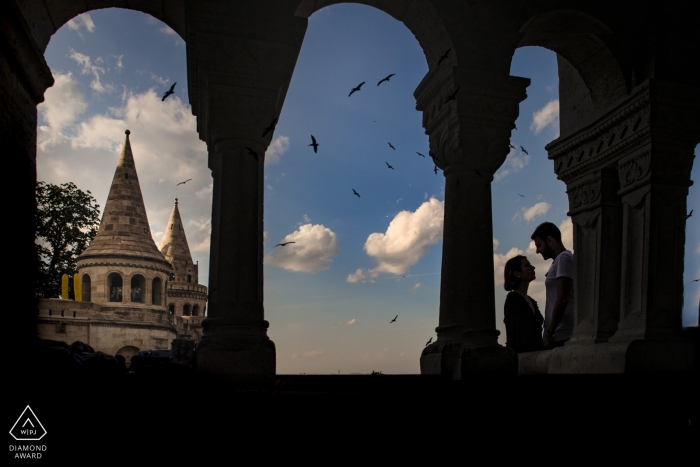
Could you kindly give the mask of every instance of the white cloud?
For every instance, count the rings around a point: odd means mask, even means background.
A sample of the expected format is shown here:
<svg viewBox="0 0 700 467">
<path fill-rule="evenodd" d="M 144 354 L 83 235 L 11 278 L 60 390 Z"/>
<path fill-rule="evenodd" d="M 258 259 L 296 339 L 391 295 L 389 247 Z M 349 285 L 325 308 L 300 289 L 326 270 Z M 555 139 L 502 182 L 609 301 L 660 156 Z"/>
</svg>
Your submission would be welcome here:
<svg viewBox="0 0 700 467">
<path fill-rule="evenodd" d="M 530 128 L 535 134 L 539 134 L 542 130 L 548 126 L 556 126 L 558 129 L 559 123 L 559 100 L 556 99 L 549 102 L 541 109 L 533 113 L 533 120 Z"/>
<path fill-rule="evenodd" d="M 80 34 L 80 29 L 83 28 L 91 33 L 94 32 L 95 25 L 89 13 L 83 13 L 68 21 L 66 24 L 71 30 L 78 31 Z"/>
<path fill-rule="evenodd" d="M 518 255 L 522 255 L 523 251 L 517 248 L 513 247 L 507 253 L 503 254 L 493 254 L 494 268 L 494 282 L 496 287 L 503 285 L 504 281 L 504 271 L 505 263 L 511 258 Z"/>
<path fill-rule="evenodd" d="M 364 282 L 365 281 L 367 277 L 364 273 L 362 269 L 357 269 L 355 273 L 351 274 L 348 275 L 346 281 L 351 283 L 355 283 L 360 281 Z"/>
<path fill-rule="evenodd" d="M 354 325 L 356 323 L 356 319 L 352 318 L 354 319 L 352 319 L 345 323 L 347 325 Z"/>
<path fill-rule="evenodd" d="M 493 241 L 493 250 L 495 251 L 498 247 L 500 243 L 494 236 Z"/>
<path fill-rule="evenodd" d="M 70 72 L 65 75 L 54 71 L 54 85 L 46 90 L 44 102 L 38 105 L 37 110 L 47 125 L 38 127 L 37 142 L 40 150 L 45 151 L 51 146 L 65 140 L 64 129 L 73 125 L 78 115 L 86 110 L 87 104 L 84 98 Z"/>
<path fill-rule="evenodd" d="M 91 58 L 72 49 L 69 57 L 77 62 L 82 68 L 81 74 L 92 74 L 94 78 L 90 84 L 91 88 L 100 93 L 114 90 L 114 86 L 110 85 L 103 85 L 100 79 L 100 75 L 105 75 L 105 68 L 93 64 Z M 98 63 L 100 58 L 98 57 Z"/>
<path fill-rule="evenodd" d="M 302 217 L 304 222 L 308 224 L 308 223 L 312 222 L 311 221 L 308 215 L 304 214 L 303 215 Z"/>
<path fill-rule="evenodd" d="M 544 202 L 540 202 L 530 207 L 524 207 L 513 216 L 512 221 L 521 218 L 528 222 L 539 216 L 542 216 L 546 214 L 551 206 L 551 204 Z"/>
<path fill-rule="evenodd" d="M 279 163 L 280 157 L 288 151 L 289 147 L 289 137 L 281 135 L 272 140 L 265 153 L 265 165 L 275 164 Z"/>
<path fill-rule="evenodd" d="M 430 246 L 437 243 L 442 239 L 444 212 L 444 203 L 432 197 L 424 203 L 414 212 L 406 211 L 399 212 L 390 223 L 386 233 L 372 233 L 368 238 L 364 246 L 365 252 L 376 261 L 377 266 L 369 271 L 371 277 L 375 277 L 382 272 L 401 274 L 407 272 L 410 266 L 417 263 Z"/>
<path fill-rule="evenodd" d="M 170 35 L 175 35 L 177 34 L 173 29 L 166 25 L 165 25 L 159 29 L 159 31 L 165 34 Z"/>
<path fill-rule="evenodd" d="M 411 290 L 416 290 L 420 288 L 421 286 L 421 284 L 420 283 L 416 283 L 412 288 Z"/>
<path fill-rule="evenodd" d="M 328 269 L 332 257 L 337 256 L 339 252 L 336 234 L 328 228 L 319 224 L 306 224 L 299 227 L 299 229 L 287 235 L 278 243 L 295 242 L 284 246 L 276 247 L 272 252 L 265 256 L 264 263 L 291 271 L 302 272 L 313 272 Z"/>
<path fill-rule="evenodd" d="M 115 67 L 118 68 L 116 69 L 121 71 L 123 68 L 123 54 L 117 56 L 115 56 L 116 62 Z"/>
<path fill-rule="evenodd" d="M 500 181 L 510 174 L 522 170 L 525 166 L 529 164 L 530 156 L 521 152 L 519 156 L 516 150 L 511 148 L 502 167 L 494 176 L 494 181 Z"/>
</svg>

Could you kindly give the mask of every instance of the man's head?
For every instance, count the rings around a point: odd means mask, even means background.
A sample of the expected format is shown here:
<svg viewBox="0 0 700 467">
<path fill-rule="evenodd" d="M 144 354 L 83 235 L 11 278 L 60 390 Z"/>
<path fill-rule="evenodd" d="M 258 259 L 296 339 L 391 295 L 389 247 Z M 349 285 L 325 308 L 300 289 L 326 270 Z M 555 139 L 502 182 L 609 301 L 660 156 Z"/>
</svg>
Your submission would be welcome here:
<svg viewBox="0 0 700 467">
<path fill-rule="evenodd" d="M 531 237 L 535 244 L 537 253 L 542 255 L 544 260 L 555 258 L 559 253 L 565 249 L 561 241 L 561 232 L 557 226 L 550 222 L 544 222 L 537 227 Z"/>
</svg>

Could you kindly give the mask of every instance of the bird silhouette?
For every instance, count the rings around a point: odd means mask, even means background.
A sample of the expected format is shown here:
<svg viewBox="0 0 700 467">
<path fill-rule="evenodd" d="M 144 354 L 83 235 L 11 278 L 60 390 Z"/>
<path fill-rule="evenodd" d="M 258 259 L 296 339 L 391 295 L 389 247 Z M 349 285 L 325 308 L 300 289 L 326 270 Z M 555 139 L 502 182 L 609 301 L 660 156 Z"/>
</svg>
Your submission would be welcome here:
<svg viewBox="0 0 700 467">
<path fill-rule="evenodd" d="M 164 101 L 169 95 L 174 94 L 174 90 L 176 83 L 177 82 L 173 83 L 169 90 L 165 92 L 162 98 L 162 101 Z"/>
<path fill-rule="evenodd" d="M 398 315 L 396 315 L 395 318 L 394 318 L 389 322 L 391 323 L 395 322 L 397 319 Z"/>
<path fill-rule="evenodd" d="M 443 60 L 447 59 L 448 56 L 450 51 L 451 51 L 451 48 L 450 48 L 441 56 L 437 64 L 437 66 L 439 66 Z"/>
<path fill-rule="evenodd" d="M 420 152 L 416 152 L 416 154 L 418 154 L 420 156 L 425 158 L 425 155 L 421 154 Z"/>
<path fill-rule="evenodd" d="M 307 146 L 313 146 L 314 152 L 317 153 L 317 149 L 319 145 L 318 144 L 314 136 L 312 135 L 311 134 L 312 143 Z"/>
<path fill-rule="evenodd" d="M 349 97 L 355 92 L 361 90 L 361 86 L 366 83 L 365 82 L 361 82 L 357 87 L 353 88 L 352 89 L 348 96 Z"/>
<path fill-rule="evenodd" d="M 432 336 L 427 343 L 424 345 L 427 346 L 432 342 Z"/>
<path fill-rule="evenodd" d="M 699 282 L 700 280 L 700 279 L 696 279 L 696 280 L 691 281 L 693 282 Z"/>
<path fill-rule="evenodd" d="M 355 196 L 356 195 L 359 199 L 360 197 L 360 196 L 358 192 L 354 189 L 352 189 L 352 190 Z"/>
<path fill-rule="evenodd" d="M 297 243 L 294 241 L 289 241 L 291 242 L 280 243 L 276 245 L 272 248 L 276 248 L 278 246 L 286 246 L 288 244 L 293 243 Z"/>
<path fill-rule="evenodd" d="M 394 170 L 394 167 L 389 164 L 389 163 L 385 161 L 386 165 L 387 163 L 388 168 Z"/>
<path fill-rule="evenodd" d="M 453 94 L 452 94 L 445 100 L 443 104 L 445 104 L 450 101 L 452 100 L 456 100 L 456 94 L 457 94 L 459 90 L 459 85 L 456 90 L 455 90 Z"/>
<path fill-rule="evenodd" d="M 525 195 L 519 194 L 517 194 L 521 197 L 525 197 Z"/>
<path fill-rule="evenodd" d="M 262 135 L 262 137 L 265 137 L 266 134 L 271 131 L 274 132 L 276 124 L 278 120 L 278 118 L 275 118 L 271 123 L 264 131 Z"/>
<path fill-rule="evenodd" d="M 248 151 L 247 155 L 253 155 L 255 158 L 257 162 L 258 159 L 258 154 L 251 148 L 246 146 L 246 148 Z"/>
<path fill-rule="evenodd" d="M 395 150 L 395 147 L 390 143 L 388 143 L 389 146 L 394 150 Z"/>
<path fill-rule="evenodd" d="M 529 155 L 529 154 L 521 145 L 520 147 L 521 149 L 525 154 Z"/>
<path fill-rule="evenodd" d="M 189 179 L 187 180 L 186 180 L 177 184 L 176 186 L 178 186 L 182 184 L 184 184 L 193 179 Z"/>
<path fill-rule="evenodd" d="M 391 80 L 389 79 L 396 74 L 391 74 L 389 75 L 378 82 L 377 86 L 379 86 L 382 82 L 387 81 L 387 82 Z"/>
<path fill-rule="evenodd" d="M 437 175 L 437 173 L 438 169 L 436 165 L 435 164 L 434 170 L 433 170 L 436 175 Z"/>
<path fill-rule="evenodd" d="M 690 218 L 693 214 L 693 210 L 691 210 L 689 214 L 686 216 L 686 220 Z"/>
<path fill-rule="evenodd" d="M 513 149 L 517 149 L 516 146 L 515 146 L 511 143 L 509 143 L 509 147 Z"/>
</svg>

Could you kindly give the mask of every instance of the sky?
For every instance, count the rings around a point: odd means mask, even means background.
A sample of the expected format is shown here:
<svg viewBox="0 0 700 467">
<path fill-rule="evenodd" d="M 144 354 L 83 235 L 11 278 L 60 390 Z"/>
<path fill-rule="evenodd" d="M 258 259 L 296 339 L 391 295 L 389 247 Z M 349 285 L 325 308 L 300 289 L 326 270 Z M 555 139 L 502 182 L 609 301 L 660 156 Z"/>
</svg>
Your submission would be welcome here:
<svg viewBox="0 0 700 467">
<path fill-rule="evenodd" d="M 444 192 L 444 176 L 434 172 L 428 153 L 428 143 L 412 93 L 428 71 L 425 57 L 416 39 L 404 25 L 383 12 L 364 5 L 342 4 L 321 9 L 310 17 L 307 32 L 272 142 L 265 155 L 264 246 L 264 316 L 270 323 L 268 334 L 277 346 L 277 373 L 420 373 L 419 355 L 438 323 Z M 54 34 L 44 55 L 56 80 L 39 106 L 37 179 L 56 184 L 72 181 L 82 190 L 89 190 L 103 208 L 127 128 L 154 241 L 159 245 L 176 196 L 194 261 L 199 262 L 199 282 L 207 286 L 212 186 L 205 143 L 199 140 L 188 99 L 185 42 L 165 24 L 142 12 L 103 8 L 76 17 Z M 536 269 L 537 276 L 528 293 L 544 307 L 544 274 L 551 263 L 537 256 L 529 236 L 538 224 L 548 220 L 561 227 L 565 247 L 574 250 L 565 184 L 557 179 L 544 147 L 559 135 L 558 79 L 555 53 L 542 48 L 525 46 L 514 53 L 510 74 L 532 79 L 511 139 L 515 146 L 492 182 L 496 317 L 500 344 L 505 344 L 503 266 L 515 254 L 525 254 Z M 688 220 L 685 261 L 683 325 L 697 325 L 700 279 L 699 183 L 689 189 L 688 209 L 698 208 L 698 214 Z M 175 94 L 161 103 L 161 95 L 176 81 Z M 319 143 L 318 154 L 309 146 L 312 134 Z M 364 80 L 365 86 L 348 98 L 350 90 Z M 690 178 L 700 180 L 697 162 Z M 377 82 L 393 72 L 391 79 L 377 86 Z M 296 242 L 276 249 L 276 243 Z"/>
</svg>

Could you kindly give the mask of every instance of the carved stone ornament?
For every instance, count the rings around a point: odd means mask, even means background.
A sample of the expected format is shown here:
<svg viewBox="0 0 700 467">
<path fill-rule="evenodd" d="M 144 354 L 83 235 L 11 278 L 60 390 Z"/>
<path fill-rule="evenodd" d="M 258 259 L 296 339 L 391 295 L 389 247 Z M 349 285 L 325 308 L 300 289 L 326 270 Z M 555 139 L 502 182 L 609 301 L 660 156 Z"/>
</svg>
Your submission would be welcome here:
<svg viewBox="0 0 700 467">
<path fill-rule="evenodd" d="M 650 173 L 651 161 L 651 153 L 648 151 L 634 158 L 624 162 L 618 166 L 618 173 L 619 173 L 621 189 L 623 190 L 640 181 L 646 180 Z"/>
<path fill-rule="evenodd" d="M 571 187 L 567 192 L 569 199 L 571 214 L 584 208 L 589 208 L 598 203 L 601 198 L 601 181 L 599 178 L 594 180 L 582 183 L 578 185 Z"/>
</svg>

